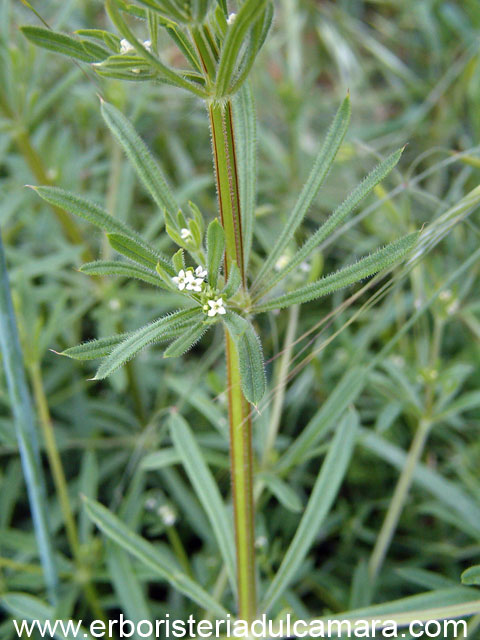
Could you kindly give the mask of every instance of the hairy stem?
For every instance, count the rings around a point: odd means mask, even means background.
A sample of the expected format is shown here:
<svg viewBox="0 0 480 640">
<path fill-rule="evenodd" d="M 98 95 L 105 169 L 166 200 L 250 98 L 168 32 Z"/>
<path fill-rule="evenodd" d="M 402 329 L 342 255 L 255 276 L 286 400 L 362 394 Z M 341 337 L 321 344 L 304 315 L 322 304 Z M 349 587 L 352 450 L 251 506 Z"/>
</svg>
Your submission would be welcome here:
<svg viewBox="0 0 480 640">
<path fill-rule="evenodd" d="M 253 477 L 251 409 L 242 392 L 238 356 L 235 345 L 229 334 L 226 332 L 226 354 L 230 434 L 230 454 L 236 549 L 238 605 L 240 618 L 251 621 L 255 618 L 257 606 L 256 597 L 255 572 Z M 246 286 L 246 278 L 244 264 L 241 211 L 231 103 L 224 105 L 210 105 L 209 110 L 220 214 L 225 233 L 225 276 L 228 277 L 229 268 L 235 260 L 241 273 L 244 290 Z"/>
</svg>

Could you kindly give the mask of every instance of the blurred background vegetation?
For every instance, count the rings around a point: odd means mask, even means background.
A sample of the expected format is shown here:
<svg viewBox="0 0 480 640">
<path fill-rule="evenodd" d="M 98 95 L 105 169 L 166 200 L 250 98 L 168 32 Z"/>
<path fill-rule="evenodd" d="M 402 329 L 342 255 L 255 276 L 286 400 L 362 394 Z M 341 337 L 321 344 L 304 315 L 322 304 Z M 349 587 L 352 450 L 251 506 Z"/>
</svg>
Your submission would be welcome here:
<svg viewBox="0 0 480 640">
<path fill-rule="evenodd" d="M 205 586 L 218 590 L 219 558 L 200 507 L 180 467 L 150 455 L 169 444 L 164 422 L 168 407 L 178 406 L 195 430 L 225 496 L 229 492 L 227 443 L 221 431 L 225 421 L 220 333 L 202 342 L 186 360 L 162 360 L 152 348 L 104 383 L 87 382 L 95 368 L 52 354 L 90 338 L 135 328 L 171 307 L 169 297 L 133 281 L 89 278 L 75 270 L 87 256 L 108 256 L 109 248 L 91 227 L 51 209 L 23 185 L 49 183 L 93 198 L 162 247 L 160 218 L 99 116 L 98 90 L 130 118 L 165 170 L 181 204 L 192 198 L 213 219 L 216 207 L 207 117 L 199 100 L 166 86 L 98 79 L 88 67 L 31 46 L 18 31 L 19 25 L 39 22 L 21 2 L 0 1 L 0 220 L 27 370 L 35 397 L 40 426 L 52 425 L 68 481 L 69 499 L 77 521 L 83 569 L 92 578 L 101 606 L 110 617 L 122 610 L 133 619 L 173 612 L 187 617 L 190 605 L 98 535 L 82 510 L 79 494 L 98 498 L 144 535 L 170 547 Z M 479 246 L 478 211 L 448 231 L 447 235 L 399 285 L 386 290 L 374 306 L 368 290 L 322 325 L 318 324 L 353 293 L 344 291 L 280 320 L 274 314 L 262 321 L 272 390 L 285 374 L 280 365 L 286 327 L 296 322 L 296 338 L 280 420 L 280 434 L 269 464 L 297 437 L 353 365 L 375 363 L 356 402 L 363 430 L 341 494 L 283 605 L 301 617 L 341 611 L 432 590 L 458 587 L 462 570 L 480 561 L 480 510 L 480 293 L 478 260 L 448 282 Z M 341 0 L 278 0 L 274 26 L 252 76 L 258 115 L 259 175 L 257 252 L 268 248 L 303 183 L 326 127 L 348 89 L 352 99 L 353 121 L 328 182 L 305 223 L 314 229 L 378 160 L 408 142 L 400 165 L 321 255 L 329 271 L 386 242 L 437 219 L 480 182 L 480 9 L 477 0 Z M 4 375 L 0 375 L 0 592 L 23 591 L 45 597 Z M 284 487 L 273 482 L 259 504 L 258 551 L 261 573 L 272 576 L 293 534 L 317 472 L 333 419 L 318 437 L 318 447 L 283 476 Z M 419 423 L 432 421 L 425 449 L 375 586 L 369 589 L 367 564 Z M 49 510 L 62 577 L 62 614 L 86 618 L 93 615 L 80 590 L 84 576 L 72 563 L 63 517 L 45 457 Z M 99 0 L 43 0 L 34 6 L 50 26 L 69 33 L 77 29 L 109 26 Z M 256 448 L 260 449 L 277 395 L 273 392 L 255 420 Z M 400 334 L 405 322 L 420 308 L 424 312 Z M 14 637 L 8 619 L 0 629 L 4 637 Z M 176 54 L 167 40 L 162 49 L 167 60 Z"/>
</svg>

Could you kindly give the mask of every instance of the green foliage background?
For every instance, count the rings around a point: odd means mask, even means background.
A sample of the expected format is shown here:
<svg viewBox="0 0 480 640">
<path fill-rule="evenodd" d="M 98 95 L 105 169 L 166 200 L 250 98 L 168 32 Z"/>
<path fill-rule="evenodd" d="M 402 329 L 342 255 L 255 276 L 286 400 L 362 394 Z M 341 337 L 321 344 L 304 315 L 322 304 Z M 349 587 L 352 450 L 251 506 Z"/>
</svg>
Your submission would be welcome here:
<svg viewBox="0 0 480 640">
<path fill-rule="evenodd" d="M 84 571 L 92 577 L 102 606 L 111 618 L 121 610 L 134 619 L 171 613 L 187 617 L 193 605 L 96 532 L 79 499 L 80 493 L 99 500 L 169 555 L 174 553 L 208 591 L 223 592 L 216 543 L 200 505 L 174 453 L 165 418 L 173 406 L 187 419 L 225 497 L 229 490 L 221 332 L 211 333 L 183 360 L 163 360 L 153 348 L 102 383 L 86 382 L 96 368 L 54 354 L 87 339 L 133 329 L 169 310 L 170 296 L 134 281 L 88 277 L 76 271 L 86 253 L 107 259 L 111 250 L 90 226 L 78 222 L 84 241 L 72 244 L 50 208 L 22 185 L 48 182 L 102 202 L 111 213 L 158 243 L 160 217 L 103 122 L 97 96 L 99 82 L 106 99 L 127 114 L 164 169 L 181 204 L 192 198 L 213 219 L 216 209 L 209 135 L 204 108 L 196 98 L 166 86 L 97 79 L 88 68 L 31 46 L 17 29 L 35 18 L 21 3 L 1 0 L 0 11 L 0 221 L 29 378 L 46 397 L 69 486 L 69 497 L 78 525 Z M 459 586 L 462 570 L 479 563 L 480 547 L 480 411 L 480 261 L 469 264 L 451 281 L 479 247 L 478 210 L 445 228 L 445 238 L 402 278 L 398 275 L 373 305 L 373 287 L 351 300 L 352 289 L 304 306 L 299 317 L 270 314 L 261 317 L 270 393 L 254 421 L 255 449 L 261 452 L 285 373 L 288 385 L 281 409 L 278 441 L 266 461 L 257 524 L 259 566 L 263 576 L 274 576 L 296 528 L 340 415 L 317 413 L 332 393 L 342 411 L 349 403 L 348 390 L 361 379 L 361 389 L 354 401 L 361 425 L 354 455 L 339 496 L 315 539 L 315 544 L 277 610 L 288 609 L 301 618 L 339 612 L 435 590 L 441 603 L 475 598 L 475 593 Z M 314 153 L 334 112 L 349 88 L 352 102 L 352 123 L 333 170 L 304 224 L 313 230 L 377 161 L 408 142 L 400 164 L 334 240 L 327 243 L 313 269 L 330 271 L 408 232 L 435 221 L 480 183 L 480 10 L 476 1 L 282 1 L 277 2 L 274 26 L 252 76 L 258 114 L 259 158 L 256 252 L 268 251 L 306 178 Z M 0 375 L 0 591 L 45 595 L 4 378 Z M 367 564 L 414 434 L 425 420 L 434 423 L 375 588 L 369 589 Z M 62 579 L 61 615 L 88 618 L 91 614 L 80 589 L 83 576 L 72 564 L 58 501 L 47 465 L 48 507 Z M 34 6 L 49 24 L 65 32 L 107 24 L 101 2 L 45 0 Z M 295 343 L 287 371 L 281 366 L 285 333 L 296 324 Z M 315 432 L 314 445 L 292 452 L 291 445 L 308 424 Z M 175 526 L 165 526 L 165 506 L 175 512 Z M 0 627 L 4 637 L 14 637 L 9 619 Z M 405 326 L 418 309 L 418 318 Z"/>
</svg>

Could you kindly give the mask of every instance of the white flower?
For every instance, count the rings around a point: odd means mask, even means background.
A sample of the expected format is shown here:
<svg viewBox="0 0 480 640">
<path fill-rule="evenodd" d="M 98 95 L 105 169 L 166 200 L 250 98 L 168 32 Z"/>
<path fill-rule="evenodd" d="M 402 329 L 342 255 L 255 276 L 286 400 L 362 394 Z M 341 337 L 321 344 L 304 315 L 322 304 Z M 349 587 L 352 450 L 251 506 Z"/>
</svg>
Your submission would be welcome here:
<svg viewBox="0 0 480 640">
<path fill-rule="evenodd" d="M 176 521 L 176 514 L 174 510 L 168 505 L 164 505 L 159 508 L 157 512 L 163 522 L 165 526 L 173 526 Z"/>
<path fill-rule="evenodd" d="M 181 238 L 184 240 L 186 240 L 192 237 L 192 235 L 191 231 L 187 228 L 182 228 L 180 232 Z"/>
<path fill-rule="evenodd" d="M 232 25 L 236 18 L 237 14 L 235 13 L 230 13 L 227 19 L 227 23 L 230 27 Z"/>
<path fill-rule="evenodd" d="M 120 42 L 120 54 L 124 55 L 135 51 L 135 49 L 128 40 L 124 39 L 123 38 Z"/>
<path fill-rule="evenodd" d="M 190 291 L 201 292 L 204 282 L 204 278 L 208 273 L 201 267 L 196 267 L 195 276 L 192 269 L 184 270 L 185 269 L 180 270 L 177 276 L 172 277 L 172 281 L 176 284 L 179 290 L 183 290 L 186 289 Z M 199 276 L 201 277 L 194 277 Z"/>
<path fill-rule="evenodd" d="M 176 284 L 179 290 L 183 290 L 186 288 L 187 284 L 189 281 L 189 273 L 191 276 L 191 272 L 187 272 L 186 274 L 184 269 L 180 270 L 177 276 L 173 277 L 172 276 L 172 281 Z"/>
<path fill-rule="evenodd" d="M 198 292 L 202 292 L 202 286 L 204 282 L 202 278 L 196 278 L 194 277 L 192 272 L 188 270 L 187 274 L 187 278 L 188 282 L 186 286 L 187 290 Z"/>
<path fill-rule="evenodd" d="M 195 276 L 196 274 L 197 278 L 201 278 L 204 279 L 207 275 L 207 270 L 200 266 L 198 266 L 195 271 Z"/>
<path fill-rule="evenodd" d="M 288 254 L 284 254 L 279 257 L 274 266 L 275 270 L 278 271 L 282 270 L 289 262 L 290 260 Z"/>
<path fill-rule="evenodd" d="M 218 314 L 223 315 L 226 313 L 222 297 L 217 300 L 208 300 L 208 304 L 210 308 L 207 313 L 208 317 L 213 317 Z"/>
<path fill-rule="evenodd" d="M 143 45 L 147 51 L 152 52 L 152 45 L 150 40 L 145 40 L 143 43 Z"/>
</svg>

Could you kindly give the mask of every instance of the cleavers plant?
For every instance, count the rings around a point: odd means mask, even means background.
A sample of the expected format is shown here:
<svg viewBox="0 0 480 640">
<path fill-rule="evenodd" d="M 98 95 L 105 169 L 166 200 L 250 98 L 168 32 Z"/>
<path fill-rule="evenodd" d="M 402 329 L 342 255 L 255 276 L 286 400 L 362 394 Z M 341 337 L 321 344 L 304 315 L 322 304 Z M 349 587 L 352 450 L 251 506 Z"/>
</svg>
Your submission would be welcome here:
<svg viewBox="0 0 480 640">
<path fill-rule="evenodd" d="M 226 0 L 138 0 L 132 4 L 121 0 L 106 0 L 106 10 L 119 35 L 98 29 L 82 29 L 72 36 L 35 26 L 23 26 L 23 34 L 35 44 L 86 63 L 100 76 L 134 82 L 151 81 L 186 90 L 205 102 L 209 119 L 220 216 L 207 223 L 197 204 L 190 202 L 188 211 L 181 210 L 155 159 L 124 115 L 114 106 L 101 99 L 101 110 L 104 120 L 150 194 L 165 225 L 166 232 L 177 249 L 165 256 L 134 230 L 91 201 L 52 186 L 33 187 L 40 197 L 55 207 L 85 219 L 105 232 L 110 245 L 123 259 L 87 262 L 80 271 L 93 276 L 113 275 L 134 278 L 176 295 L 178 308 L 134 332 L 96 339 L 68 349 L 62 355 L 81 360 L 103 359 L 94 379 L 105 379 L 150 344 L 167 343 L 164 357 L 182 356 L 197 343 L 208 330 L 221 325 L 225 333 L 232 492 L 235 544 L 229 535 L 230 525 L 220 495 L 207 466 L 203 466 L 187 423 L 175 412 L 170 419 L 172 439 L 182 454 L 184 465 L 194 487 L 200 482 L 214 498 L 202 502 L 216 536 L 233 593 L 237 595 L 238 615 L 248 622 L 271 607 L 287 587 L 306 548 L 305 543 L 323 514 L 308 507 L 292 544 L 260 605 L 256 594 L 252 434 L 252 411 L 260 409 L 267 385 L 261 343 L 254 324 L 256 315 L 307 303 L 388 268 L 405 257 L 417 241 L 418 233 L 409 234 L 339 271 L 299 283 L 292 276 L 373 189 L 389 174 L 399 161 L 403 150 L 395 151 L 368 174 L 306 242 L 285 260 L 286 252 L 295 242 L 296 233 L 328 174 L 349 126 L 350 96 L 343 100 L 325 137 L 305 185 L 268 255 L 253 258 L 256 198 L 256 127 L 254 101 L 247 78 L 272 23 L 274 3 L 269 0 L 246 0 L 239 4 L 237 13 L 228 13 Z M 189 576 L 180 572 L 170 561 L 98 503 L 88 501 L 88 513 L 106 535 L 155 568 L 172 586 L 215 614 L 224 615 L 226 609 Z M 325 493 L 330 469 L 348 464 L 352 440 L 348 434 L 356 416 L 348 413 L 342 421 L 313 493 Z M 165 64 L 159 51 L 159 34 L 162 29 L 174 42 L 186 68 Z M 334 500 L 338 486 L 329 483 L 324 508 Z"/>
</svg>

